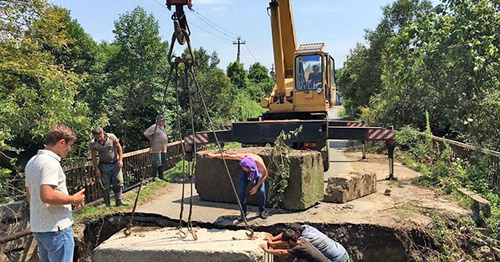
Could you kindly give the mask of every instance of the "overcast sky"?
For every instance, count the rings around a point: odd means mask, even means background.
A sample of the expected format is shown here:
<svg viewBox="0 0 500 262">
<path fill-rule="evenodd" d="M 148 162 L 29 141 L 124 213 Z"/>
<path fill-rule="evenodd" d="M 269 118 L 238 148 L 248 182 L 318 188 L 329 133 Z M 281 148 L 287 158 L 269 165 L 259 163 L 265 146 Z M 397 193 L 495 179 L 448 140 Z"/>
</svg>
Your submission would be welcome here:
<svg viewBox="0 0 500 262">
<path fill-rule="evenodd" d="M 196 12 L 187 11 L 187 18 L 192 30 L 191 41 L 194 48 L 202 47 L 207 50 L 209 54 L 216 51 L 221 59 L 219 67 L 225 69 L 229 63 L 236 60 L 237 47 L 233 43 L 239 35 L 246 43 L 241 50 L 241 60 L 246 68 L 257 61 L 270 68 L 273 62 L 270 21 L 267 11 L 269 0 L 193 0 L 193 8 Z M 375 29 L 382 16 L 381 7 L 395 1 L 386 0 L 292 0 L 293 11 L 298 44 L 305 43 L 322 42 L 326 44 L 326 49 L 335 59 L 337 68 L 342 66 L 350 49 L 354 47 L 356 42 L 364 42 L 364 29 Z M 77 20 L 88 34 L 92 36 L 95 41 L 99 42 L 103 40 L 111 42 L 114 38 L 114 21 L 118 20 L 120 15 L 130 11 L 139 6 L 143 7 L 148 13 L 152 13 L 159 22 L 162 39 L 170 41 L 173 30 L 170 11 L 166 9 L 164 0 L 48 0 L 52 3 L 70 9 L 72 18 Z M 177 54 L 185 48 L 177 46 Z M 432 0 L 436 3 L 440 0 Z"/>
</svg>

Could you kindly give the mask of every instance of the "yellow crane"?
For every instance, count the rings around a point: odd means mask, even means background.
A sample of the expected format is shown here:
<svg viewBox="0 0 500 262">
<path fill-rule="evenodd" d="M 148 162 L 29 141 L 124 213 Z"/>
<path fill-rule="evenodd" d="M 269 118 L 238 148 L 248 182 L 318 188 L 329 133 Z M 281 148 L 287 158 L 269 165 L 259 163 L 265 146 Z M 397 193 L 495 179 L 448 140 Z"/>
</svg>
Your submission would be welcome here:
<svg viewBox="0 0 500 262">
<path fill-rule="evenodd" d="M 243 144 L 261 146 L 274 143 L 281 132 L 290 132 L 301 128 L 302 131 L 289 140 L 293 149 L 301 149 L 306 148 L 319 151 L 323 159 L 323 167 L 326 172 L 329 166 L 327 139 L 353 140 L 369 141 L 385 140 L 388 149 L 389 165 L 389 179 L 394 179 L 393 172 L 393 155 L 396 144 L 394 131 L 390 128 L 376 127 L 369 127 L 364 122 L 332 120 L 327 119 L 327 112 L 336 101 L 335 68 L 334 60 L 328 53 L 324 51 L 325 45 L 321 43 L 302 44 L 297 48 L 294 22 L 290 0 L 271 0 L 269 7 L 271 22 L 274 57 L 276 68 L 276 84 L 271 94 L 261 100 L 261 105 L 270 110 L 258 118 L 242 122 L 233 122 L 230 128 L 219 130 L 189 133 L 185 140 L 185 147 L 188 161 L 192 159 L 193 145 L 199 144 L 237 141 Z M 189 37 L 189 31 L 183 10 L 184 4 L 191 8 L 191 0 L 167 0 L 167 6 L 175 5 L 176 11 L 173 16 L 175 29 L 172 39 L 172 43 L 177 39 L 180 44 L 187 42 L 190 50 Z M 169 57 L 172 53 L 173 44 L 170 46 Z M 363 145 L 363 160 L 366 152 Z"/>
<path fill-rule="evenodd" d="M 317 119 L 326 118 L 326 111 L 336 102 L 335 68 L 334 59 L 324 51 L 325 45 L 321 43 L 302 44 L 297 49 L 297 44 L 292 9 L 290 0 L 271 0 L 269 7 L 271 19 L 272 38 L 274 55 L 276 84 L 271 94 L 261 100 L 261 106 L 270 110 L 262 116 L 262 120 L 295 119 Z"/>
</svg>

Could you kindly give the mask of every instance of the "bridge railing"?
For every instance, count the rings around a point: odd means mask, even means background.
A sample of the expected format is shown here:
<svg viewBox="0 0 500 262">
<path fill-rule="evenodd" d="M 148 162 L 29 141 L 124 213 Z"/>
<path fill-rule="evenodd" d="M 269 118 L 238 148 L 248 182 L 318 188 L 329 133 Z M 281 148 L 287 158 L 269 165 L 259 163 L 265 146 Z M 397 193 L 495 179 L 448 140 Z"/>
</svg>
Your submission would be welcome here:
<svg viewBox="0 0 500 262">
<path fill-rule="evenodd" d="M 99 181 L 95 174 L 95 170 L 91 162 L 88 162 L 80 164 L 72 164 L 74 165 L 64 167 L 66 176 L 66 181 L 69 193 L 72 194 L 85 187 L 86 202 L 88 203 L 102 198 L 103 190 Z M 123 175 L 124 191 L 129 190 L 137 186 L 143 175 L 145 180 L 151 178 L 152 174 L 151 165 L 151 155 L 148 148 L 145 149 L 124 153 L 123 158 L 124 164 L 122 170 Z M 181 141 L 176 141 L 168 144 L 167 153 L 167 163 L 165 169 L 166 170 L 173 168 L 181 159 L 182 155 Z"/>
<path fill-rule="evenodd" d="M 440 149 L 445 149 L 445 144 L 450 147 L 452 151 L 453 157 L 458 157 L 464 159 L 468 159 L 476 153 L 482 154 L 488 158 L 488 163 L 492 170 L 493 171 L 490 175 L 489 182 L 491 187 L 498 189 L 500 188 L 500 152 L 495 151 L 481 148 L 467 144 L 431 135 L 424 133 L 419 132 L 419 135 L 422 140 L 429 139 L 430 137 L 431 140 L 439 145 Z"/>
</svg>

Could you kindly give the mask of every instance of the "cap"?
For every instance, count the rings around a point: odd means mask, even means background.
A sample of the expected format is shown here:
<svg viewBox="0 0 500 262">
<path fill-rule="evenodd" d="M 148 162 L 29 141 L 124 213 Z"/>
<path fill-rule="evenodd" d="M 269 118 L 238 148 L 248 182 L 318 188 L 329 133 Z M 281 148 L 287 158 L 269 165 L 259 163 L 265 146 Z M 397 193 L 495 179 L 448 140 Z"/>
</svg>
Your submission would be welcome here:
<svg viewBox="0 0 500 262">
<path fill-rule="evenodd" d="M 161 121 L 165 120 L 165 117 L 162 115 L 158 115 L 156 119 L 157 121 Z"/>
</svg>

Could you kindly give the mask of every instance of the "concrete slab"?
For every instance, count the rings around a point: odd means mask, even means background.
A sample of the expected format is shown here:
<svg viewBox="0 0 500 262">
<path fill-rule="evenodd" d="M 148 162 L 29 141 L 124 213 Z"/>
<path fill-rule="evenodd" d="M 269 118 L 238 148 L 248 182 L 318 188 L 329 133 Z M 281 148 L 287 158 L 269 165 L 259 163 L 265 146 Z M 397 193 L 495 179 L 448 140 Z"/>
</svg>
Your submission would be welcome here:
<svg viewBox="0 0 500 262">
<path fill-rule="evenodd" d="M 324 201 L 328 202 L 339 203 L 344 203 L 376 192 L 377 178 L 376 173 L 366 173 L 348 172 L 350 173 L 336 177 L 332 177 L 328 179 L 328 184 L 325 193 Z"/>
<path fill-rule="evenodd" d="M 290 173 L 280 206 L 281 208 L 289 210 L 304 210 L 318 203 L 323 197 L 323 182 L 324 176 L 321 156 L 319 152 L 306 150 L 292 150 L 289 155 L 290 165 Z M 237 203 L 233 189 L 229 180 L 224 162 L 220 159 L 202 158 L 201 155 L 205 152 L 199 152 L 197 157 L 195 187 L 201 199 L 210 201 L 230 203 Z M 269 175 L 266 181 L 266 191 L 268 199 L 272 199 L 275 193 L 270 185 L 274 181 L 279 178 L 275 176 L 276 170 L 278 169 L 276 155 L 272 148 L 258 147 L 242 148 L 227 150 L 231 153 L 253 153 L 261 156 L 267 167 Z M 233 160 L 226 160 L 235 187 L 238 188 L 238 182 L 241 171 L 239 161 Z M 247 189 L 247 203 L 251 205 L 258 205 L 258 195 L 249 195 L 249 191 L 252 186 L 250 182 Z"/>
<path fill-rule="evenodd" d="M 167 261 L 184 262 L 201 261 L 205 262 L 228 261 L 272 261 L 272 256 L 266 255 L 259 245 L 266 242 L 264 241 L 265 234 L 261 232 L 255 232 L 256 239 L 250 240 L 246 235 L 247 231 L 241 230 L 236 231 L 220 229 L 199 229 L 196 233 L 199 239 L 195 241 L 189 233 L 186 238 L 182 238 L 177 234 L 178 230 L 175 228 L 168 227 L 156 229 L 132 228 L 132 233 L 129 237 L 125 237 L 123 231 L 118 232 L 95 249 L 93 261 L 98 262 L 118 261 L 123 262 L 154 261 Z"/>
</svg>

